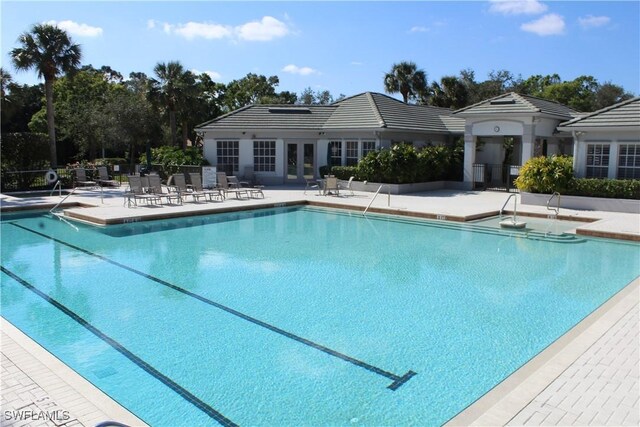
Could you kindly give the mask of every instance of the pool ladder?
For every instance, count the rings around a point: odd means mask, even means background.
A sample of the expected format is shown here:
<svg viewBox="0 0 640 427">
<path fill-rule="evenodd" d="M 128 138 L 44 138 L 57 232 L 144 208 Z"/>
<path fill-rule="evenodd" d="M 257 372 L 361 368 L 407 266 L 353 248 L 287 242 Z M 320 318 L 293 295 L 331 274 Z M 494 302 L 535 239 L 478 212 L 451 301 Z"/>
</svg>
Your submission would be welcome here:
<svg viewBox="0 0 640 427">
<path fill-rule="evenodd" d="M 372 199 L 365 209 L 362 214 L 364 216 L 367 212 L 382 189 L 384 185 L 385 184 L 381 184 L 375 193 Z M 387 185 L 388 193 L 388 201 L 387 206 L 390 207 L 390 195 L 391 197 L 390 189 L 390 185 Z M 365 185 L 368 182 L 364 181 Z"/>
<path fill-rule="evenodd" d="M 499 212 L 500 217 L 502 217 L 504 212 L 505 208 L 511 199 L 512 198 L 514 198 L 513 220 L 515 223 L 517 211 L 517 193 L 511 193 L 503 205 Z"/>
<path fill-rule="evenodd" d="M 76 230 L 77 231 L 79 231 L 77 227 L 73 224 L 72 224 L 63 217 L 63 213 L 55 210 L 69 197 L 75 192 L 76 188 L 75 188 L 61 200 L 53 207 L 49 210 L 49 213 L 53 215 L 59 219 L 61 221 L 65 223 Z M 55 187 L 54 185 L 54 189 L 55 191 Z M 59 180 L 58 183 L 60 182 Z"/>
<path fill-rule="evenodd" d="M 559 192 L 554 192 L 548 200 L 546 205 L 547 209 L 547 210 L 554 211 L 555 213 L 554 217 L 555 215 L 556 219 L 559 214 L 560 208 L 560 202 L 561 196 Z M 557 202 L 556 207 L 551 207 L 550 205 L 551 201 L 556 197 L 557 197 Z"/>
</svg>

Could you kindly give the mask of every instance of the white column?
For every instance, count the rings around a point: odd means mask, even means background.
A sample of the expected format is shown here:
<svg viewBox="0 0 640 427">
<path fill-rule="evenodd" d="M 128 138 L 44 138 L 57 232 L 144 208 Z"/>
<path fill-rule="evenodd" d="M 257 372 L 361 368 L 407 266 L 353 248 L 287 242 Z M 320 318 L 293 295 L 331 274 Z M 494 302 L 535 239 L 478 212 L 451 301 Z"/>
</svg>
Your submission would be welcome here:
<svg viewBox="0 0 640 427">
<path fill-rule="evenodd" d="M 534 152 L 535 138 L 535 125 L 531 124 L 524 124 L 523 129 L 522 142 L 521 165 L 524 165 L 526 161 L 533 157 Z"/>
<path fill-rule="evenodd" d="M 466 189 L 472 189 L 474 181 L 473 170 L 473 164 L 475 163 L 476 153 L 476 137 L 472 133 L 472 125 L 465 125 L 464 148 L 464 171 L 463 178 L 465 185 Z"/>
<path fill-rule="evenodd" d="M 617 179 L 618 154 L 619 142 L 611 140 L 610 144 L 610 150 L 608 168 L 608 179 Z"/>
</svg>

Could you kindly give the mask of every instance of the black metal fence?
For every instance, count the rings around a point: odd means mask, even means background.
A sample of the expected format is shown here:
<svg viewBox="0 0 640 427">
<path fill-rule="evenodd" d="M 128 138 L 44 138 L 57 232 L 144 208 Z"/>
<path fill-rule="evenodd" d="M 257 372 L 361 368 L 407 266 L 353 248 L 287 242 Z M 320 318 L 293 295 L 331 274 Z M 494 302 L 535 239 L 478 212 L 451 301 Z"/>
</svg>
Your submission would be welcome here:
<svg viewBox="0 0 640 427">
<path fill-rule="evenodd" d="M 13 192 L 48 190 L 52 189 L 57 181 L 51 181 L 50 170 L 30 170 L 28 171 L 2 171 L 0 177 L 0 191 L 4 193 Z M 189 165 L 165 167 L 162 165 L 151 165 L 150 171 L 158 174 L 165 180 L 171 175 L 177 173 L 192 173 L 197 172 L 201 173 L 203 167 L 195 165 Z M 107 166 L 108 173 L 111 178 L 122 183 L 127 183 L 126 176 L 132 173 L 140 173 L 140 166 L 136 165 L 133 169 L 128 164 L 124 165 Z M 63 188 L 74 188 L 75 176 L 73 169 L 59 168 L 55 170 L 57 177 L 61 182 Z M 98 171 L 94 169 L 86 169 L 87 178 L 91 180 L 99 178 Z"/>
<path fill-rule="evenodd" d="M 518 192 L 514 182 L 519 174 L 521 166 L 517 165 L 493 164 L 473 164 L 473 189 L 505 191 L 509 192 L 513 191 Z"/>
</svg>

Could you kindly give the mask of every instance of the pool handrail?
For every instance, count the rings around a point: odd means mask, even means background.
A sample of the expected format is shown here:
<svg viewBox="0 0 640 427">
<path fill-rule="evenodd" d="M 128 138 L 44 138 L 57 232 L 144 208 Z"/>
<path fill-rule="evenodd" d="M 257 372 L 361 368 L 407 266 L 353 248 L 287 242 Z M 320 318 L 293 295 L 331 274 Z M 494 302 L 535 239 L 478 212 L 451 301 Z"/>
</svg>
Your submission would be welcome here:
<svg viewBox="0 0 640 427">
<path fill-rule="evenodd" d="M 548 200 L 546 205 L 547 209 L 547 210 L 554 211 L 556 218 L 559 214 L 560 208 L 560 200 L 561 196 L 559 192 L 554 192 Z M 554 197 L 557 197 L 557 204 L 555 208 L 554 207 L 550 207 L 550 203 Z"/>
</svg>

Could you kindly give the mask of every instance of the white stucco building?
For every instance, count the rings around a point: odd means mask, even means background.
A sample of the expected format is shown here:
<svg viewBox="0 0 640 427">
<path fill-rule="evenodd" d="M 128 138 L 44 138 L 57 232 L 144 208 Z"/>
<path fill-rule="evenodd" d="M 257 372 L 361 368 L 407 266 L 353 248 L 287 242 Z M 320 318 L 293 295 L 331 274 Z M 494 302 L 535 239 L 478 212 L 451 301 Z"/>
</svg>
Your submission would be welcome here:
<svg viewBox="0 0 640 427">
<path fill-rule="evenodd" d="M 259 176 L 264 184 L 296 183 L 319 176 L 319 167 L 326 165 L 354 165 L 370 151 L 391 147 L 394 142 L 408 142 L 418 146 L 445 144 L 464 138 L 464 188 L 508 187 L 518 173 L 520 166 L 533 156 L 558 154 L 573 155 L 576 175 L 580 177 L 638 178 L 640 174 L 640 98 L 635 98 L 587 115 L 555 102 L 516 93 L 507 93 L 456 111 L 436 107 L 406 104 L 384 94 L 365 92 L 328 105 L 250 105 L 201 124 L 197 129 L 204 138 L 204 155 L 209 162 L 228 174 L 244 176 L 249 171 Z"/>
</svg>

